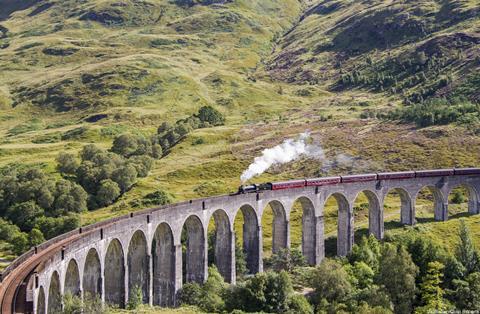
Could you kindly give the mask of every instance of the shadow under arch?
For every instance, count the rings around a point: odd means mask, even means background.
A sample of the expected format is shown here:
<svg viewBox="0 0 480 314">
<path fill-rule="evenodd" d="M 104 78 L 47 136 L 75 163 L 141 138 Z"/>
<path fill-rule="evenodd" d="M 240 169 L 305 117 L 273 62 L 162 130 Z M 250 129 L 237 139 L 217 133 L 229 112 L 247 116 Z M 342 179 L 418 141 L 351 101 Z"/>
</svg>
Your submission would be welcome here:
<svg viewBox="0 0 480 314">
<path fill-rule="evenodd" d="M 214 212 L 209 221 L 209 226 L 214 226 L 213 234 L 209 233 L 209 242 L 212 242 L 213 250 L 211 255 L 209 252 L 209 260 L 215 265 L 226 282 L 232 282 L 233 262 L 232 258 L 234 253 L 232 245 L 232 240 L 233 236 L 229 218 L 226 212 L 221 209 L 219 209 Z M 214 220 L 214 225 L 210 224 L 212 219 Z"/>
<path fill-rule="evenodd" d="M 136 230 L 129 243 L 127 256 L 128 278 L 128 286 L 129 298 L 134 294 L 136 289 L 141 289 L 142 293 L 143 303 L 148 303 L 149 294 L 148 290 L 149 280 L 149 261 L 146 236 L 142 230 Z"/>
<path fill-rule="evenodd" d="M 479 207 L 479 199 L 480 197 L 477 190 L 471 185 L 467 183 L 461 183 L 452 187 L 448 193 L 449 203 L 451 205 L 452 201 L 450 197 L 454 191 L 460 189 L 464 189 L 466 192 L 468 200 L 468 213 L 471 214 L 475 214 L 479 213 L 480 208 Z"/>
<path fill-rule="evenodd" d="M 45 294 L 43 286 L 40 286 L 39 291 L 38 298 L 37 296 L 36 313 L 39 314 L 47 314 L 45 313 L 46 309 L 45 298 Z"/>
<path fill-rule="evenodd" d="M 65 294 L 70 294 L 73 296 L 80 296 L 80 277 L 78 265 L 75 259 L 73 257 L 69 262 L 67 268 L 65 276 L 64 293 Z"/>
<path fill-rule="evenodd" d="M 294 219 L 292 214 L 295 210 L 296 203 L 300 205 L 301 211 L 301 248 L 302 254 L 309 265 L 315 265 L 316 261 L 316 245 L 317 247 L 316 237 L 315 209 L 313 203 L 309 198 L 305 196 L 301 196 L 294 201 L 292 209 L 290 213 L 290 220 Z M 293 225 L 291 229 L 295 228 Z"/>
<path fill-rule="evenodd" d="M 183 261 L 183 266 L 184 282 L 193 282 L 202 283 L 205 279 L 205 238 L 203 225 L 199 217 L 195 215 L 191 215 L 185 220 L 182 231 L 182 241 L 185 240 L 185 251 Z"/>
<path fill-rule="evenodd" d="M 174 239 L 172 229 L 167 223 L 164 222 L 158 225 L 153 238 L 152 247 L 153 275 L 153 304 L 164 307 L 173 306 L 174 304 L 175 288 L 175 254 Z"/>
<path fill-rule="evenodd" d="M 271 253 L 274 254 L 278 253 L 281 250 L 289 246 L 288 239 L 288 225 L 285 207 L 283 205 L 280 201 L 274 200 L 268 203 L 265 207 L 262 214 L 262 227 L 264 240 L 267 235 L 267 228 L 265 228 L 266 225 L 270 225 L 272 229 L 271 230 Z M 271 221 L 268 220 L 270 213 L 269 209 L 271 209 L 272 217 Z M 264 245 L 264 248 L 268 245 Z"/>
<path fill-rule="evenodd" d="M 260 229 L 258 219 L 255 210 L 251 205 L 246 204 L 242 205 L 235 215 L 235 231 L 238 232 L 239 230 L 237 222 L 239 221 L 239 215 L 241 214 L 243 218 L 243 223 L 241 226 L 241 233 L 242 245 L 243 251 L 245 255 L 246 267 L 249 274 L 254 274 L 260 271 L 261 267 L 260 254 Z M 237 239 L 240 239 L 238 236 Z"/>
<path fill-rule="evenodd" d="M 444 207 L 444 198 L 442 193 L 439 188 L 436 187 L 431 185 L 428 185 L 424 186 L 416 193 L 415 198 L 415 203 L 417 207 L 418 205 L 418 200 L 420 196 L 424 191 L 428 190 L 431 194 L 433 197 L 433 202 L 434 220 L 439 221 L 444 221 L 448 219 L 448 215 L 447 212 Z"/>
<path fill-rule="evenodd" d="M 84 298 L 94 298 L 98 296 L 101 296 L 102 290 L 101 265 L 99 256 L 95 248 L 91 248 L 88 252 L 85 262 L 83 276 L 83 284 Z"/>
<path fill-rule="evenodd" d="M 50 282 L 48 300 L 48 308 L 47 313 L 60 313 L 62 309 L 62 301 L 60 283 L 60 279 L 59 275 L 57 271 L 54 271 L 51 278 Z"/>
<path fill-rule="evenodd" d="M 356 195 L 354 202 L 363 194 L 366 198 L 368 202 L 368 234 L 372 234 L 378 239 L 382 239 L 384 234 L 383 217 L 383 209 L 380 205 L 380 201 L 377 195 L 373 192 L 369 190 L 363 190 Z M 352 222 L 355 224 L 355 221 Z"/>
<path fill-rule="evenodd" d="M 121 308 L 125 307 L 125 262 L 124 251 L 122 245 L 118 239 L 113 239 L 109 243 L 105 257 L 104 282 L 105 288 L 105 302 L 110 305 L 115 305 Z"/>
</svg>

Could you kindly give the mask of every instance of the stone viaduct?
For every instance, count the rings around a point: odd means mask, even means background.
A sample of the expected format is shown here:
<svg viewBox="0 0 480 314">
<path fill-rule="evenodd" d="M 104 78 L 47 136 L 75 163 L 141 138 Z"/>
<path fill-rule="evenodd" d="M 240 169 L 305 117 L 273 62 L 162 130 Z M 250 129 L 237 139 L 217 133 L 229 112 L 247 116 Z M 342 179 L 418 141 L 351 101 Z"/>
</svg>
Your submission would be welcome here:
<svg viewBox="0 0 480 314">
<path fill-rule="evenodd" d="M 368 199 L 369 233 L 382 240 L 384 234 L 383 205 L 388 192 L 396 191 L 401 199 L 401 223 L 411 225 L 415 223 L 415 204 L 419 191 L 426 187 L 432 192 L 434 199 L 434 220 L 445 221 L 448 217 L 448 196 L 454 188 L 461 186 L 466 188 L 469 197 L 468 210 L 471 214 L 479 214 L 480 174 L 434 176 L 341 183 L 323 186 L 261 191 L 256 193 L 238 194 L 195 200 L 138 212 L 73 231 L 68 234 L 54 239 L 28 252 L 17 260 L 4 272 L 0 295 L 2 303 L 2 313 L 57 313 L 62 306 L 62 296 L 67 293 L 84 297 L 88 295 L 99 296 L 103 302 L 124 307 L 134 289 L 141 289 L 144 302 L 154 305 L 172 306 L 176 304 L 177 293 L 185 282 L 203 282 L 207 275 L 208 253 L 207 231 L 210 220 L 215 220 L 214 262 L 227 282 L 236 283 L 235 260 L 235 234 L 233 226 L 236 216 L 243 213 L 243 246 L 249 272 L 254 273 L 263 271 L 262 252 L 262 215 L 269 204 L 274 214 L 272 230 L 272 248 L 274 252 L 290 246 L 290 214 L 294 203 L 300 203 L 302 208 L 302 253 L 311 265 L 320 263 L 325 256 L 323 208 L 327 198 L 334 197 L 338 205 L 338 219 L 337 254 L 341 256 L 348 254 L 354 242 L 354 222 L 353 205 L 358 195 L 363 192 Z M 182 229 L 186 234 L 182 252 Z"/>
</svg>

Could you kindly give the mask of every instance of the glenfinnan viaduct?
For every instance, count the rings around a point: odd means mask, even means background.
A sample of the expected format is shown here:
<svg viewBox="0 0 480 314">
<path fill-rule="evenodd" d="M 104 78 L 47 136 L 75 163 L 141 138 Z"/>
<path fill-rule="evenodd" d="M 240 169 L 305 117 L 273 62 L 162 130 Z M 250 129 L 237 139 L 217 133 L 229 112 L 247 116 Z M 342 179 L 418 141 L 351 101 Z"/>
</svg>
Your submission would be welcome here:
<svg viewBox="0 0 480 314">
<path fill-rule="evenodd" d="M 411 225 L 415 223 L 415 201 L 420 190 L 428 186 L 434 196 L 435 220 L 444 221 L 448 218 L 448 196 L 454 188 L 462 186 L 468 191 L 470 214 L 479 214 L 480 169 L 443 169 L 439 170 L 349 176 L 298 181 L 294 188 L 289 188 L 288 182 L 282 183 L 281 188 L 195 200 L 134 213 L 79 229 L 53 239 L 27 252 L 12 263 L 3 274 L 0 289 L 1 313 L 58 313 L 62 306 L 62 296 L 67 293 L 84 297 L 88 295 L 99 296 L 104 303 L 125 306 L 133 289 L 142 289 L 144 303 L 163 306 L 175 306 L 177 294 L 184 282 L 203 282 L 207 275 L 208 253 L 207 230 L 211 218 L 215 221 L 214 263 L 227 282 L 234 283 L 236 279 L 235 266 L 235 236 L 233 225 L 235 218 L 241 212 L 244 218 L 243 231 L 243 246 L 249 272 L 254 273 L 263 271 L 262 251 L 262 230 L 261 219 L 265 208 L 270 205 L 274 213 L 272 251 L 290 246 L 290 230 L 289 217 L 294 203 L 300 203 L 303 209 L 302 230 L 302 251 L 308 262 L 313 265 L 321 262 L 324 257 L 324 204 L 329 197 L 334 197 L 338 205 L 338 222 L 337 254 L 343 256 L 350 251 L 354 242 L 354 225 L 353 204 L 361 191 L 367 196 L 369 205 L 369 232 L 381 240 L 384 234 L 383 209 L 384 199 L 389 192 L 396 191 L 401 199 L 401 223 Z M 182 252 L 182 229 L 186 231 L 186 253 Z"/>
</svg>

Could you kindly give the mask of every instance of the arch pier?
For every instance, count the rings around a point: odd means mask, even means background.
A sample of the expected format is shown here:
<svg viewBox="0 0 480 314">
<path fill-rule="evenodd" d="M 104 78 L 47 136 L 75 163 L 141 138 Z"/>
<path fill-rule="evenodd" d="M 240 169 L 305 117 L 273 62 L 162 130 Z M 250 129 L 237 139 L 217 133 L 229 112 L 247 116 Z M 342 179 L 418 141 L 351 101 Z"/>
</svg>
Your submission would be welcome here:
<svg viewBox="0 0 480 314">
<path fill-rule="evenodd" d="M 353 205 L 359 194 L 363 193 L 368 201 L 368 232 L 382 240 L 384 233 L 383 211 L 386 196 L 394 190 L 401 198 L 401 223 L 411 225 L 415 223 L 415 201 L 420 191 L 426 187 L 432 192 L 435 206 L 434 218 L 438 221 L 448 220 L 448 197 L 454 188 L 461 186 L 468 192 L 468 213 L 479 214 L 480 168 L 477 172 L 452 170 L 448 173 L 436 171 L 434 175 L 418 175 L 416 171 L 411 177 L 388 176 L 379 174 L 368 180 L 359 180 L 343 177 L 332 184 L 309 186 L 308 181 L 300 187 L 264 190 L 251 193 L 228 195 L 190 201 L 137 212 L 76 230 L 51 240 L 28 252 L 12 263 L 3 274 L 0 289 L 1 313 L 13 313 L 22 308 L 33 308 L 35 313 L 53 313 L 63 306 L 62 297 L 67 293 L 85 298 L 89 296 L 100 298 L 102 302 L 124 307 L 132 294 L 140 290 L 145 303 L 162 306 L 176 306 L 179 291 L 185 282 L 204 282 L 207 277 L 208 255 L 208 228 L 210 221 L 214 221 L 213 262 L 227 282 L 235 283 L 235 241 L 241 237 L 241 246 L 245 254 L 248 270 L 251 274 L 263 271 L 262 215 L 266 207 L 272 209 L 272 251 L 277 252 L 283 248 L 290 247 L 290 217 L 294 207 L 302 209 L 302 236 L 301 251 L 310 265 L 320 264 L 325 255 L 324 208 L 326 200 L 333 196 L 338 204 L 337 238 L 337 254 L 343 256 L 349 254 L 354 242 L 354 218 Z M 243 217 L 241 234 L 235 234 L 234 222 L 237 216 Z M 27 293 L 16 293 L 22 283 L 28 283 Z M 18 296 L 29 295 L 27 299 Z"/>
</svg>

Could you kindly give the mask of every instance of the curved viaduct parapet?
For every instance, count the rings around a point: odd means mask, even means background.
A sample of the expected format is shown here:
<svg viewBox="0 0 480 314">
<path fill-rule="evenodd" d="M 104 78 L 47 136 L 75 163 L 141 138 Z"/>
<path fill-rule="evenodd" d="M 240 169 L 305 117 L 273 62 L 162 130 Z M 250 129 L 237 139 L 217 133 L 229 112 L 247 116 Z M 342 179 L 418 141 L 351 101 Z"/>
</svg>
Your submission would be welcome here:
<svg viewBox="0 0 480 314">
<path fill-rule="evenodd" d="M 369 208 L 369 232 L 379 238 L 383 237 L 383 206 L 386 195 L 393 190 L 399 193 L 401 201 L 401 223 L 415 224 L 415 199 L 421 188 L 428 187 L 435 193 L 435 220 L 446 220 L 448 216 L 448 196 L 454 187 L 465 186 L 469 195 L 469 213 L 479 214 L 480 170 L 475 173 L 463 173 L 456 175 L 424 175 L 420 177 L 375 179 L 364 181 L 347 180 L 343 182 L 327 185 L 263 191 L 255 193 L 228 195 L 196 200 L 150 209 L 105 221 L 70 232 L 48 241 L 18 258 L 3 273 L 0 289 L 1 313 L 24 313 L 32 309 L 34 313 L 47 313 L 61 306 L 61 294 L 70 293 L 84 297 L 88 294 L 96 294 L 104 302 L 124 307 L 132 293 L 138 289 L 142 291 L 144 302 L 162 306 L 176 305 L 176 297 L 184 282 L 203 281 L 207 278 L 208 252 L 208 226 L 212 218 L 216 225 L 213 259 L 226 281 L 235 283 L 235 235 L 233 225 L 237 215 L 243 214 L 243 245 L 249 270 L 252 274 L 263 270 L 263 251 L 261 217 L 266 206 L 270 205 L 274 213 L 273 250 L 277 251 L 290 245 L 290 214 L 295 203 L 300 203 L 303 210 L 302 251 L 310 264 L 318 264 L 325 257 L 323 208 L 327 199 L 333 195 L 339 206 L 338 220 L 337 255 L 347 255 L 353 245 L 354 227 L 353 205 L 358 194 L 362 192 L 367 196 Z M 186 245 L 182 248 L 182 231 Z"/>
</svg>

